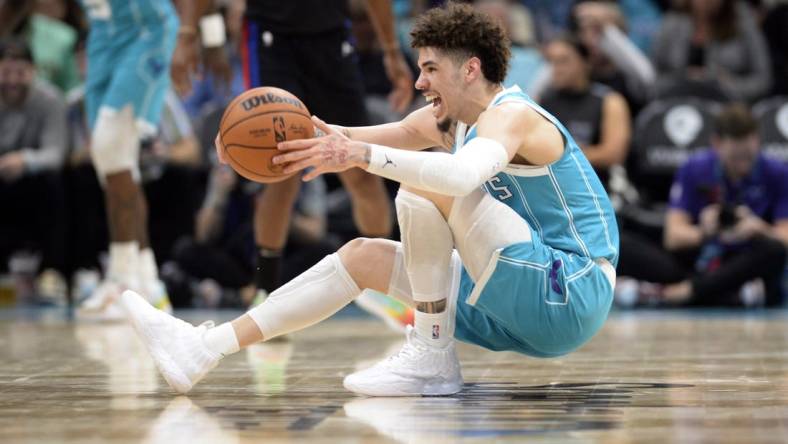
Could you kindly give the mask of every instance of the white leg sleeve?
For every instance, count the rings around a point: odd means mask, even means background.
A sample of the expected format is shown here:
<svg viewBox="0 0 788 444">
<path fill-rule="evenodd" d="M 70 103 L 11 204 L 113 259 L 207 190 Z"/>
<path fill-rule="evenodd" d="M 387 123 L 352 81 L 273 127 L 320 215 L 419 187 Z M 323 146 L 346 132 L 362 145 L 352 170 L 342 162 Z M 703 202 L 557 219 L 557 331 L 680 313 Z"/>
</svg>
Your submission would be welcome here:
<svg viewBox="0 0 788 444">
<path fill-rule="evenodd" d="M 450 280 L 449 271 L 454 243 L 448 224 L 434 204 L 429 200 L 410 192 L 400 189 L 395 201 L 404 254 L 404 262 L 413 292 L 413 299 L 418 302 L 433 302 L 446 298 Z"/>
<path fill-rule="evenodd" d="M 293 331 L 305 328 L 329 317 L 356 298 L 362 292 L 344 267 L 338 254 L 335 253 L 327 256 L 308 270 L 275 291 L 260 305 L 254 308 L 247 313 L 257 324 L 266 340 Z"/>
<path fill-rule="evenodd" d="M 463 263 L 474 281 L 478 280 L 488 264 L 494 252 L 498 249 L 514 244 L 524 242 L 532 242 L 531 231 L 526 220 L 519 216 L 514 210 L 479 189 L 464 197 L 455 198 L 448 222 L 454 237 L 456 245 Z"/>
<path fill-rule="evenodd" d="M 123 171 L 130 170 L 135 181 L 139 180 L 139 169 L 138 164 L 140 137 L 131 107 L 127 106 L 121 110 L 117 110 L 107 107 L 100 107 L 92 134 L 91 149 L 91 155 L 96 172 L 102 182 L 107 175 Z"/>
<path fill-rule="evenodd" d="M 446 221 L 435 205 L 429 200 L 400 188 L 395 201 L 404 254 L 404 262 L 411 285 L 415 303 L 428 302 L 447 301 L 450 297 L 452 278 L 451 267 L 453 248 L 454 244 L 452 234 Z M 444 310 L 433 312 L 422 312 L 417 308 L 414 314 L 414 326 L 419 337 L 438 347 L 445 347 L 453 337 L 453 321 L 451 317 L 452 310 Z"/>
</svg>

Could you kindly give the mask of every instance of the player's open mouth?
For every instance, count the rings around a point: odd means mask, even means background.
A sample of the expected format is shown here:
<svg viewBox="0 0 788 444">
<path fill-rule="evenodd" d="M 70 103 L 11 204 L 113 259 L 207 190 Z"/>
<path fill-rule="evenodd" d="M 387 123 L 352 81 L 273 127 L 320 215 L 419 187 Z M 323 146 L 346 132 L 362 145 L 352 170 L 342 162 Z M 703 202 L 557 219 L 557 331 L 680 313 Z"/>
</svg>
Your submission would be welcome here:
<svg viewBox="0 0 788 444">
<path fill-rule="evenodd" d="M 442 100 L 439 96 L 435 95 L 425 95 L 425 97 L 426 101 L 431 103 L 433 107 L 433 114 L 437 116 L 442 110 Z"/>
</svg>

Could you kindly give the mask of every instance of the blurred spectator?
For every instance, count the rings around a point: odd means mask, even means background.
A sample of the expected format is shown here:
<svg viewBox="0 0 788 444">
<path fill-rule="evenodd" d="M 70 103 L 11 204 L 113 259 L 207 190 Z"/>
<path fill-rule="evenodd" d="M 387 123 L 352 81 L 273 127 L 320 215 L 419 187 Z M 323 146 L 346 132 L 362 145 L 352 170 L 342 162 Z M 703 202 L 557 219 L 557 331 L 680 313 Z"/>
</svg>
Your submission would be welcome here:
<svg viewBox="0 0 788 444">
<path fill-rule="evenodd" d="M 745 105 L 733 104 L 724 109 L 717 118 L 711 148 L 692 156 L 677 174 L 666 219 L 664 243 L 666 248 L 677 253 L 688 265 L 693 264 L 696 274 L 693 278 L 665 287 L 663 294 L 666 300 L 675 303 L 691 303 L 705 305 L 725 305 L 737 303 L 738 288 L 760 277 L 765 285 L 765 300 L 767 307 L 781 303 L 780 280 L 784 269 L 788 236 L 788 168 L 781 162 L 767 157 L 760 153 L 757 122 Z"/>
<path fill-rule="evenodd" d="M 588 49 L 574 37 L 568 36 L 552 40 L 547 44 L 545 53 L 551 67 L 552 76 L 550 86 L 541 99 L 539 103 L 555 116 L 565 125 L 581 148 L 604 185 L 608 187 L 609 168 L 614 165 L 622 165 L 628 153 L 631 134 L 631 121 L 629 108 L 622 95 L 607 87 L 591 80 L 591 68 Z"/>
<path fill-rule="evenodd" d="M 554 38 L 560 35 L 568 29 L 567 19 L 570 15 L 570 11 L 576 0 L 520 0 L 524 4 L 533 15 L 536 26 L 536 32 L 540 41 L 546 41 Z"/>
<path fill-rule="evenodd" d="M 735 0 L 687 0 L 680 10 L 666 15 L 654 46 L 653 59 L 659 73 L 658 94 L 663 96 L 688 95 L 697 95 L 716 100 L 727 98 L 737 100 L 754 101 L 768 92 L 772 81 L 770 61 L 766 43 L 749 7 L 745 3 Z M 722 93 L 722 97 L 715 97 L 718 91 Z"/>
<path fill-rule="evenodd" d="M 662 19 L 662 11 L 660 8 L 660 2 L 655 0 L 619 0 L 620 6 L 628 24 L 628 36 L 637 47 L 646 54 L 650 53 L 653 41 L 659 30 Z M 669 0 L 661 0 L 666 2 Z"/>
<path fill-rule="evenodd" d="M 15 0 L 4 0 L 0 5 L 0 38 L 12 35 L 22 36 L 28 43 L 31 49 L 37 70 L 37 75 L 66 92 L 80 83 L 74 53 L 79 30 L 60 20 L 65 18 L 80 24 L 79 9 L 72 0 L 49 0 L 45 1 Z M 40 2 L 42 10 L 59 17 L 53 17 L 36 12 Z"/>
<path fill-rule="evenodd" d="M 509 71 L 503 85 L 510 86 L 516 84 L 525 92 L 532 96 L 538 96 L 549 80 L 549 71 L 545 59 L 537 46 L 533 19 L 527 8 L 521 4 L 514 3 L 508 0 L 480 0 L 475 2 L 477 8 L 500 21 L 512 43 Z"/>
<path fill-rule="evenodd" d="M 31 52 L 24 40 L 17 38 L 10 38 L 0 43 L 0 206 L 2 213 L 0 220 L 0 268 L 5 267 L 9 256 L 18 249 L 29 248 L 43 252 L 43 267 L 62 268 L 64 260 L 65 226 L 65 209 L 59 173 L 64 159 L 66 147 L 65 107 L 62 98 L 52 87 L 35 80 L 35 69 Z"/>
<path fill-rule="evenodd" d="M 588 49 L 591 68 L 591 79 L 609 86 L 623 95 L 635 114 L 651 97 L 656 79 L 655 70 L 646 56 L 624 33 L 627 25 L 624 17 L 617 3 L 607 0 L 580 0 L 572 7 L 569 24 L 570 29 Z"/>
</svg>

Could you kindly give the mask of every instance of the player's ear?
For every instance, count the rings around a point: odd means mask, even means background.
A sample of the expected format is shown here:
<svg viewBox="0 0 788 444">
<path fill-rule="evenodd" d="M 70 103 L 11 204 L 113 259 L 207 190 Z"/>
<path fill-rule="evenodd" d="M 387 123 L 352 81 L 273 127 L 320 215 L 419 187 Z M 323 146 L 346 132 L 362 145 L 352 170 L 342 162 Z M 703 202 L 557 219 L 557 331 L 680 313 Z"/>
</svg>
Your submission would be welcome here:
<svg viewBox="0 0 788 444">
<path fill-rule="evenodd" d="M 473 80 L 482 74 L 481 69 L 481 60 L 477 57 L 472 57 L 467 60 L 463 69 L 465 78 L 469 81 Z"/>
</svg>

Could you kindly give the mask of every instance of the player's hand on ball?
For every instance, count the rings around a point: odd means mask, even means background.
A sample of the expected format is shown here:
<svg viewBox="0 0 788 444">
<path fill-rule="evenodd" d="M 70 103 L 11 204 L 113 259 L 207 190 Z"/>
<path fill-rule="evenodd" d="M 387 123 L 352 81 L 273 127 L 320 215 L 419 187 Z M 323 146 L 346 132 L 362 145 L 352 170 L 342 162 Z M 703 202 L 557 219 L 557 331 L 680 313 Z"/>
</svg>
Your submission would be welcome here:
<svg viewBox="0 0 788 444">
<path fill-rule="evenodd" d="M 288 174 L 312 168 L 303 178 L 305 182 L 325 173 L 340 172 L 355 167 L 366 167 L 365 156 L 368 149 L 366 144 L 352 140 L 337 129 L 330 126 L 315 116 L 312 117 L 313 124 L 326 135 L 319 137 L 282 142 L 278 144 L 278 149 L 286 153 L 273 157 L 274 164 L 284 165 L 284 173 Z"/>
</svg>

